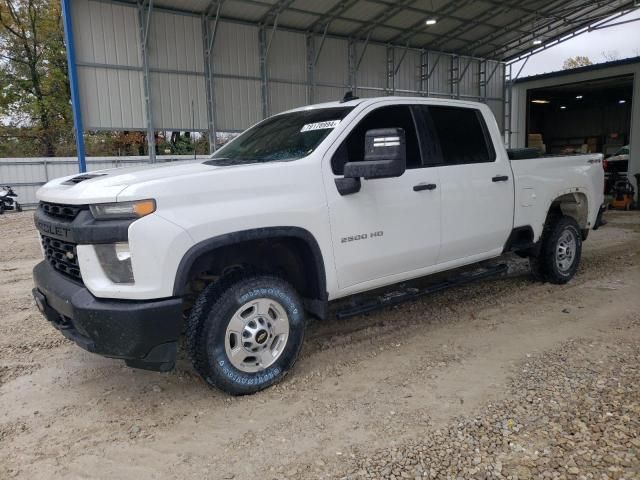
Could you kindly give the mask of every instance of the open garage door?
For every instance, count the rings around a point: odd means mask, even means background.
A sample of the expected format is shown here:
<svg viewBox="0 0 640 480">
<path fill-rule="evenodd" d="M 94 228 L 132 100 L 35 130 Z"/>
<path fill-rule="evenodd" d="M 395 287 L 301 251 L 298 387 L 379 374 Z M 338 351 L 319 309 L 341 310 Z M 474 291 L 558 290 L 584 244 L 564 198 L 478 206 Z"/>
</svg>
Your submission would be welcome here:
<svg viewBox="0 0 640 480">
<path fill-rule="evenodd" d="M 633 93 L 633 75 L 623 75 L 612 77 L 527 90 L 527 107 L 526 138 L 527 146 L 539 148 L 548 154 L 566 155 L 576 153 L 602 153 L 605 158 L 605 193 L 611 193 L 617 182 L 626 180 L 629 170 Z"/>
</svg>

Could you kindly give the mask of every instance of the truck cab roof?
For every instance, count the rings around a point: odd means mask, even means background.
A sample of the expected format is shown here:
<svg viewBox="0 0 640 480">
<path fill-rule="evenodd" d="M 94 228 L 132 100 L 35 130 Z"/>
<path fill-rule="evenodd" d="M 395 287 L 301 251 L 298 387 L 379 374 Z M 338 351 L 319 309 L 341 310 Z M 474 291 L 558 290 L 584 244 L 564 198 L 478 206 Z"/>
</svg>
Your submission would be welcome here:
<svg viewBox="0 0 640 480">
<path fill-rule="evenodd" d="M 461 106 L 472 108 L 477 108 L 486 104 L 478 102 L 445 98 L 447 99 L 432 97 L 415 97 L 393 96 L 377 96 L 379 97 L 361 98 L 356 98 L 346 101 L 334 101 L 315 104 L 296 108 L 281 112 L 281 114 L 302 111 L 326 108 L 332 108 L 349 106 L 352 107 L 359 106 L 364 107 L 382 102 L 403 104 L 410 103 L 423 103 Z"/>
</svg>

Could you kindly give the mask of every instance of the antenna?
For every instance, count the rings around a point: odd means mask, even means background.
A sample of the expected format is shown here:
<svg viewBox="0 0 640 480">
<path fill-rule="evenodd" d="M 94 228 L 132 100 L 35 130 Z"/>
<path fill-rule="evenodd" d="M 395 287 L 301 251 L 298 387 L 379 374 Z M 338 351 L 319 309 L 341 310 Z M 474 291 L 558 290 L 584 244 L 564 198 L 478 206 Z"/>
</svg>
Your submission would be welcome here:
<svg viewBox="0 0 640 480">
<path fill-rule="evenodd" d="M 355 96 L 354 96 L 352 91 L 347 91 L 344 96 L 340 103 L 345 103 L 354 100 L 359 99 L 359 97 Z"/>
</svg>

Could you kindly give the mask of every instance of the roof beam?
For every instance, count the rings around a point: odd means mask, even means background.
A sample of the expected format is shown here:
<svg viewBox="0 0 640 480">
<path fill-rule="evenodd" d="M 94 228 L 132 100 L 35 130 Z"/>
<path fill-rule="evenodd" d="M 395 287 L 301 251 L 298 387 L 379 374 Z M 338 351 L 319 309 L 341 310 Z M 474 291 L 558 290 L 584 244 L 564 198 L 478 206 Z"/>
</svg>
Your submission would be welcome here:
<svg viewBox="0 0 640 480">
<path fill-rule="evenodd" d="M 325 27 L 334 20 L 340 20 L 360 24 L 365 30 L 369 23 L 365 20 L 344 16 L 343 14 L 361 0 L 348 0 L 337 3 L 325 13 L 311 11 L 291 6 L 287 7 L 286 11 L 317 17 L 315 21 L 308 25 L 305 30 L 309 32 L 322 33 Z M 469 20 L 449 14 L 445 14 L 438 12 L 437 14 L 439 18 L 447 18 L 463 22 L 474 22 L 495 28 L 499 28 L 489 23 L 476 22 L 478 20 Z M 385 28 L 398 32 L 398 35 L 384 43 L 396 43 L 395 38 L 407 33 L 407 29 L 393 25 L 381 24 Z M 272 7 L 273 5 L 260 0 L 232 0 L 236 2 L 262 7 Z M 409 5 L 403 7 L 403 10 L 411 11 L 422 14 L 429 15 L 429 11 Z M 455 37 L 427 32 L 421 32 L 437 38 L 444 38 L 450 40 L 456 39 Z M 393 6 L 394 4 L 386 0 L 366 0 L 372 3 Z M 362 35 L 359 39 L 364 40 L 367 35 Z M 420 45 L 410 45 L 412 47 L 417 49 Z M 416 26 L 423 25 L 421 20 Z"/>
<path fill-rule="evenodd" d="M 452 35 L 448 33 L 442 34 L 436 34 L 428 31 L 425 26 L 424 19 L 420 19 L 413 24 L 407 29 L 403 30 L 403 32 L 389 40 L 390 43 L 400 43 L 408 41 L 410 42 L 412 38 L 419 34 L 432 36 L 439 40 L 436 42 L 441 45 L 443 41 L 451 40 L 458 41 L 464 41 L 468 42 L 471 40 L 466 40 L 460 37 L 460 35 Z M 471 22 L 474 24 L 473 28 L 480 26 L 487 26 L 491 28 L 495 31 L 514 31 L 521 34 L 523 32 L 517 29 L 504 28 L 491 24 L 477 21 L 477 19 Z M 449 17 L 441 12 L 435 11 L 432 16 L 454 19 L 453 17 Z M 470 22 L 466 22 L 462 19 L 460 19 L 461 25 L 465 25 Z M 424 44 L 420 46 L 424 49 Z M 494 44 L 496 47 L 500 45 Z"/>
<path fill-rule="evenodd" d="M 456 21 L 463 23 L 472 23 L 481 26 L 493 28 L 497 27 L 490 23 L 479 20 L 475 18 L 466 18 L 455 15 L 451 13 L 446 13 L 442 11 L 434 10 L 429 10 L 417 7 L 413 5 L 404 6 L 403 10 L 415 13 L 425 17 L 411 27 L 412 28 L 417 25 L 421 25 L 429 17 L 436 16 L 439 18 L 443 18 Z M 393 3 L 387 0 L 366 0 L 370 3 L 385 5 L 393 5 Z M 388 24 L 383 26 L 391 28 Z M 520 33 L 528 33 L 523 31 Z M 406 32 L 406 29 L 402 30 Z"/>
<path fill-rule="evenodd" d="M 548 42 L 543 46 L 533 50 L 524 53 L 518 56 L 510 57 L 505 60 L 509 64 L 513 64 L 554 46 L 566 41 L 588 31 L 591 26 L 587 27 L 583 27 L 582 31 L 579 29 L 569 34 L 565 33 L 560 35 Z M 616 19 L 627 14 L 629 12 L 620 12 L 603 21 L 596 22 L 595 25 L 598 26 L 602 24 Z"/>
<path fill-rule="evenodd" d="M 308 31 L 312 32 L 318 27 L 322 28 L 330 24 L 334 19 L 338 18 L 342 19 L 341 14 L 343 13 L 360 1 L 361 0 L 348 0 L 350 1 L 339 2 L 323 14 L 313 13 L 318 15 L 317 19 L 307 27 Z"/>
<path fill-rule="evenodd" d="M 582 18 L 605 7 L 598 5 L 592 7 L 585 11 L 583 8 L 585 4 L 579 4 L 574 11 L 567 16 L 567 21 L 563 22 L 558 25 L 558 21 L 551 21 L 536 28 L 531 37 L 526 39 L 520 38 L 507 43 L 501 47 L 491 52 L 490 55 L 495 55 L 508 56 L 508 51 L 516 50 L 522 46 L 530 42 L 536 37 L 544 36 L 546 33 L 553 32 L 554 38 L 560 37 L 574 31 L 587 26 L 595 20 L 593 17 L 587 18 Z M 633 0 L 621 4 L 607 12 L 607 17 L 633 5 Z M 572 25 L 573 22 L 568 20 L 580 20 L 580 26 Z M 570 19 L 570 17 L 576 15 L 580 16 L 576 19 Z M 569 24 L 568 28 L 563 29 L 563 24 Z M 586 6 L 593 5 L 593 2 L 588 2 Z M 533 46 L 527 49 L 535 49 Z M 516 45 L 511 46 L 515 41 Z M 556 35 L 555 31 L 559 32 Z"/>
<path fill-rule="evenodd" d="M 559 31 L 551 36 L 546 38 L 545 45 L 541 47 L 533 48 L 527 48 L 529 51 L 527 55 L 524 55 L 525 52 L 520 53 L 516 51 L 524 44 L 529 43 L 526 41 L 520 41 L 514 47 L 505 46 L 503 56 L 506 62 L 511 60 L 519 55 L 523 58 L 532 54 L 545 50 L 551 46 L 561 43 L 580 34 L 587 32 L 590 26 L 594 24 L 594 20 L 596 25 L 612 20 L 611 16 L 617 18 L 626 14 L 633 10 L 634 1 L 632 0 L 608 12 L 610 14 L 603 20 L 598 20 L 593 17 L 585 19 L 580 25 Z M 586 12 L 581 11 L 574 13 L 582 15 L 591 13 L 603 7 L 596 7 Z M 516 50 L 512 56 L 509 52 L 515 50 Z M 549 25 L 551 31 L 554 28 Z"/>
<path fill-rule="evenodd" d="M 295 0 L 279 0 L 266 12 L 265 12 L 258 22 L 258 24 L 264 24 L 271 20 L 275 22 L 280 13 L 287 9 Z"/>
<path fill-rule="evenodd" d="M 320 33 L 324 33 L 324 28 L 334 20 L 342 20 L 359 24 L 366 29 L 369 23 L 365 20 L 342 16 L 342 14 L 361 0 L 348 0 L 337 4 L 324 14 L 304 10 L 297 8 L 289 7 L 285 10 L 288 11 L 312 15 L 319 17 L 305 29 L 307 32 Z M 272 6 L 271 4 L 267 4 L 259 0 L 232 0 L 236 2 L 260 6 Z M 406 29 L 390 25 L 382 25 L 386 28 L 397 31 L 401 34 L 406 33 Z M 443 38 L 443 34 L 438 34 L 427 32 L 423 32 L 435 38 Z M 390 4 L 391 3 L 381 0 L 375 0 L 374 3 Z M 365 41 L 367 35 L 362 35 L 356 39 Z M 391 40 L 384 43 L 399 43 Z M 446 36 L 447 39 L 454 40 L 454 37 Z M 419 45 L 408 45 L 418 49 Z M 398 46 L 403 46 L 407 44 L 405 41 L 403 45 L 398 44 Z M 500 46 L 496 43 L 495 47 Z"/>
<path fill-rule="evenodd" d="M 427 31 L 425 31 L 426 26 L 424 17 L 414 23 L 409 29 L 405 29 L 404 33 L 390 39 L 391 42 L 397 42 L 401 43 L 404 41 L 408 41 L 414 36 L 419 33 L 424 33 L 431 34 Z M 451 12 L 461 7 L 470 3 L 470 0 L 455 0 L 448 4 L 444 9 L 439 11 L 437 10 L 428 13 L 428 15 L 442 16 L 447 15 Z"/>
<path fill-rule="evenodd" d="M 366 24 L 354 30 L 347 35 L 350 37 L 358 38 L 366 32 L 368 36 L 377 26 L 382 26 L 384 22 L 403 10 L 406 5 L 415 2 L 415 0 L 404 0 L 392 4 L 378 14 L 372 19 L 368 20 Z"/>
<path fill-rule="evenodd" d="M 479 48 L 481 48 L 499 38 L 502 34 L 501 30 L 497 30 L 488 36 L 474 42 L 466 46 L 464 51 L 467 53 L 472 52 L 477 52 Z M 523 26 L 533 22 L 542 15 L 546 15 L 549 10 L 544 10 L 535 15 L 529 15 L 522 18 L 516 22 L 518 26 Z M 556 0 L 549 4 L 549 8 L 553 8 L 561 4 L 566 4 L 566 0 Z M 557 20 L 551 20 L 547 24 L 559 21 Z M 532 29 L 529 34 L 531 35 L 536 34 Z M 486 54 L 487 58 L 493 58 Z"/>
<path fill-rule="evenodd" d="M 509 5 L 510 9 L 518 11 L 525 13 L 529 15 L 540 15 L 541 9 L 533 9 L 522 6 L 522 2 L 517 2 Z M 493 0 L 480 0 L 483 2 L 492 5 L 496 7 L 505 7 L 504 2 Z M 557 20 L 561 20 L 564 18 L 553 13 L 548 12 L 544 14 L 548 17 L 553 17 Z"/>
<path fill-rule="evenodd" d="M 508 3 L 501 3 L 499 8 L 495 6 L 483 11 L 478 17 L 485 19 L 486 18 L 491 18 L 503 13 L 511 11 L 514 4 L 515 3 L 512 2 Z M 457 37 L 468 33 L 477 27 L 477 25 L 471 25 L 461 24 L 451 31 L 450 33 Z M 493 29 L 494 33 L 499 31 L 502 36 L 506 30 L 507 33 L 513 31 L 520 26 L 516 27 L 498 27 L 496 25 Z M 425 48 L 437 48 L 442 44 L 441 40 L 425 45 Z M 475 53 L 472 49 L 470 53 Z"/>
</svg>

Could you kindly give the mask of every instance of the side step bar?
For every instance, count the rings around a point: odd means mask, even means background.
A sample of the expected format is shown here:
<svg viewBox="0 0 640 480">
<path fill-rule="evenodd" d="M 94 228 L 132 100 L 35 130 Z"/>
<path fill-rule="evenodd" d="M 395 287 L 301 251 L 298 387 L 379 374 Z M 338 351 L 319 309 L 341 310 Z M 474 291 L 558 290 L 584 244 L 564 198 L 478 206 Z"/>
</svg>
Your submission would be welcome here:
<svg viewBox="0 0 640 480">
<path fill-rule="evenodd" d="M 509 267 L 505 264 L 500 264 L 493 267 L 486 268 L 476 273 L 464 273 L 436 284 L 421 289 L 415 288 L 407 288 L 403 290 L 394 291 L 375 297 L 370 298 L 354 305 L 343 309 L 336 312 L 336 318 L 343 319 L 358 315 L 390 306 L 396 305 L 409 300 L 444 290 L 448 288 L 465 284 L 478 280 L 506 273 Z"/>
</svg>

